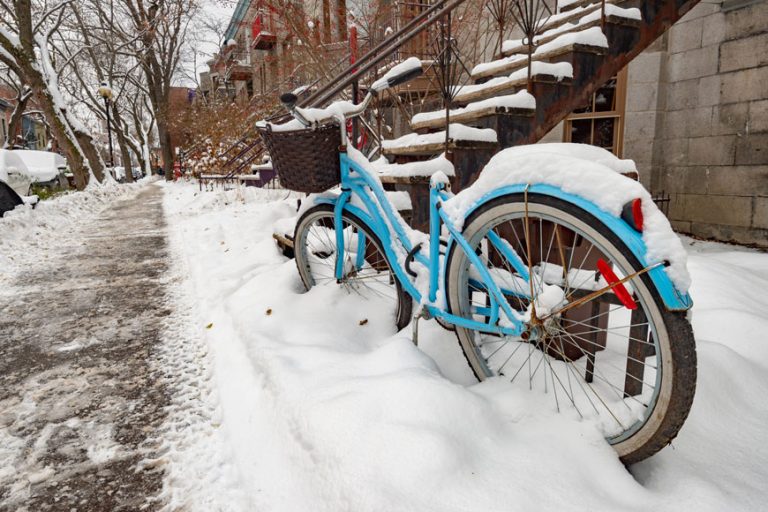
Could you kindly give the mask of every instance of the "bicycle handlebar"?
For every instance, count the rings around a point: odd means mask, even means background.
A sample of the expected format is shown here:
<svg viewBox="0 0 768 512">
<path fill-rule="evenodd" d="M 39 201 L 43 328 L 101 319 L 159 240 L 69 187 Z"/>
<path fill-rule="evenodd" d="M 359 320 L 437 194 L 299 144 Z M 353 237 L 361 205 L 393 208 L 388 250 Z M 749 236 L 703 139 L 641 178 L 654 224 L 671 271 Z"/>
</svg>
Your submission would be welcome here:
<svg viewBox="0 0 768 512">
<path fill-rule="evenodd" d="M 364 112 L 373 98 L 386 89 L 405 83 L 423 74 L 423 67 L 421 61 L 413 57 L 393 68 L 383 77 L 372 84 L 364 99 L 352 109 L 341 113 L 334 113 L 319 119 L 309 120 L 304 110 L 296 105 L 298 99 L 297 95 L 290 92 L 281 95 L 280 100 L 293 117 L 299 121 L 302 125 L 308 128 L 314 124 L 319 125 L 326 124 L 335 120 L 343 126 L 345 120 L 359 116 Z M 405 65 L 401 72 L 396 68 Z"/>
</svg>

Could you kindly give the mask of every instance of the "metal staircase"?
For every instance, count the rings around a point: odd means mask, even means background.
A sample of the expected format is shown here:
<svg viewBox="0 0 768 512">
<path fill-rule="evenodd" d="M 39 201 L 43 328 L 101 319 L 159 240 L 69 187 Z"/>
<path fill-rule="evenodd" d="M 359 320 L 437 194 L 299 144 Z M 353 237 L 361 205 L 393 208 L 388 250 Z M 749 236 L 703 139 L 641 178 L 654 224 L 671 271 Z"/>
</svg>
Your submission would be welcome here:
<svg viewBox="0 0 768 512">
<path fill-rule="evenodd" d="M 421 97 L 419 104 L 428 111 L 417 113 L 418 108 L 410 109 L 409 125 L 412 132 L 393 140 L 380 131 L 370 138 L 379 145 L 369 154 L 382 153 L 392 164 L 410 164 L 409 174 L 399 173 L 394 165 L 383 167 L 382 181 L 389 190 L 408 191 L 413 206 L 412 225 L 423 228 L 427 218 L 428 172 L 435 167 L 426 163 L 423 177 L 414 171 L 414 163 L 444 156 L 453 164 L 452 186 L 456 192 L 474 182 L 485 164 L 499 150 L 512 146 L 537 142 L 573 111 L 587 103 L 591 96 L 694 6 L 700 0 L 560 0 L 560 4 L 538 0 L 506 0 L 515 19 L 517 38 L 503 41 L 497 48 L 501 52 L 471 68 L 462 63 L 452 30 L 451 14 L 464 3 L 473 0 L 441 0 L 431 5 L 328 82 L 315 88 L 301 103 L 304 107 L 321 107 L 340 97 L 350 98 L 357 93 L 358 85 L 370 82 L 393 55 L 420 34 L 429 33 L 437 43 L 426 74 L 433 77 L 433 89 L 430 98 Z M 247 147 L 237 152 L 228 164 L 232 170 L 241 169 L 251 151 Z M 378 107 L 404 112 L 402 95 L 395 91 L 388 103 L 380 103 Z M 370 119 L 364 126 L 374 131 L 377 123 Z"/>
</svg>

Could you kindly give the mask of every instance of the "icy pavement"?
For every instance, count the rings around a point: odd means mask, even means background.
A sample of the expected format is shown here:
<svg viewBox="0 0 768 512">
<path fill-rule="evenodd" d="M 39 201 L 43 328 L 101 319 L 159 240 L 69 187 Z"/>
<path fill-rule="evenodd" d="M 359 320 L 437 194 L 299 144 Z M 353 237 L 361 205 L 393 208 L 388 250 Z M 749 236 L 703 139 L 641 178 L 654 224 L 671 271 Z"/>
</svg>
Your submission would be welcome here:
<svg viewBox="0 0 768 512">
<path fill-rule="evenodd" d="M 166 418 L 165 406 L 169 403 L 169 389 L 152 363 L 169 310 L 164 303 L 164 277 L 168 264 L 160 187 L 144 186 L 135 198 L 121 200 L 98 216 L 82 214 L 80 224 L 75 222 L 51 236 L 45 260 L 36 249 L 26 254 L 27 265 L 0 288 L 0 497 L 0 510 L 36 512 L 50 510 L 139 510 L 162 491 L 164 468 L 139 463 L 157 453 L 160 443 L 152 439 Z M 0 221 L 0 233 L 8 237 L 11 229 Z"/>
</svg>

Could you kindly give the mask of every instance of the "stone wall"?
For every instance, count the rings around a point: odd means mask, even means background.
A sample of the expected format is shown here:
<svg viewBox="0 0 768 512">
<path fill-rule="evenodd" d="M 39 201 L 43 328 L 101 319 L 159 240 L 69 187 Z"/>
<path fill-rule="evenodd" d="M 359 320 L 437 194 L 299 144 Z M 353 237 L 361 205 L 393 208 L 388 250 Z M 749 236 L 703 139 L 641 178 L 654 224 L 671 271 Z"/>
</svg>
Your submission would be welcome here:
<svg viewBox="0 0 768 512">
<path fill-rule="evenodd" d="M 624 148 L 624 156 L 637 162 L 643 183 L 654 193 L 665 191 L 671 195 L 669 217 L 677 230 L 703 237 L 768 247 L 768 0 L 762 0 L 729 11 L 727 0 L 723 4 L 699 3 L 650 48 L 630 64 L 627 97 Z"/>
</svg>

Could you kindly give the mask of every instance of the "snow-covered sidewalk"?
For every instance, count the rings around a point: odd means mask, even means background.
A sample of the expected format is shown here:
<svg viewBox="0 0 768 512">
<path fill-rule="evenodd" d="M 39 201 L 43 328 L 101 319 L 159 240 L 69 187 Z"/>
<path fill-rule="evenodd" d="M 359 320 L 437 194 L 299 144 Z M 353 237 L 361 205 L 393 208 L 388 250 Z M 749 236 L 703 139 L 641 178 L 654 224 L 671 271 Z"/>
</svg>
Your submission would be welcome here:
<svg viewBox="0 0 768 512">
<path fill-rule="evenodd" d="M 188 184 L 166 184 L 165 206 L 171 233 L 171 250 L 188 283 L 177 288 L 178 300 L 190 309 L 191 334 L 205 341 L 203 350 L 212 364 L 209 402 L 216 411 L 208 422 L 214 428 L 191 432 L 171 462 L 167 487 L 173 505 L 192 510 L 466 511 L 471 510 L 759 510 L 768 500 L 768 293 L 768 253 L 687 240 L 693 284 L 693 322 L 698 344 L 700 382 L 691 415 L 673 446 L 627 471 L 593 426 L 567 413 L 557 414 L 552 403 L 524 390 L 512 390 L 496 382 L 475 383 L 453 335 L 431 322 L 423 323 L 418 350 L 405 332 L 397 334 L 358 298 L 334 287 L 318 287 L 305 294 L 294 264 L 279 253 L 271 236 L 273 223 L 295 215 L 296 198 L 284 192 L 254 190 L 202 193 Z"/>
</svg>

